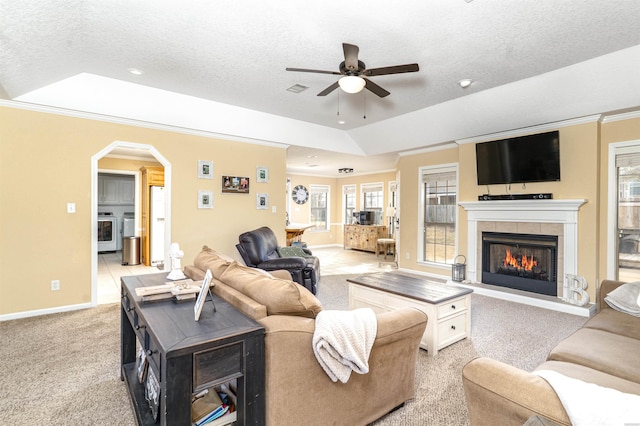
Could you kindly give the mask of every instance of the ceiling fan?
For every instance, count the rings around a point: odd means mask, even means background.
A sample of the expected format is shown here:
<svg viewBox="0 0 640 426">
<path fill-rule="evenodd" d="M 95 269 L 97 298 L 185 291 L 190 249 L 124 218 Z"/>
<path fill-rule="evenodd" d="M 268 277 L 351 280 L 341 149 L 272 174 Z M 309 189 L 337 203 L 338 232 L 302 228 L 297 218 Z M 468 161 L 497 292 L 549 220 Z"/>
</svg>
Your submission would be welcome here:
<svg viewBox="0 0 640 426">
<path fill-rule="evenodd" d="M 343 75 L 340 79 L 316 95 L 324 97 L 339 87 L 347 93 L 359 93 L 364 87 L 381 98 L 387 96 L 391 93 L 381 87 L 366 77 L 413 72 L 419 71 L 419 67 L 417 63 L 376 68 L 367 69 L 365 64 L 358 59 L 359 50 L 358 46 L 351 44 L 343 43 L 343 48 L 345 60 L 339 64 L 339 72 L 297 68 L 286 68 L 287 71 L 318 73 L 337 75 Z"/>
</svg>

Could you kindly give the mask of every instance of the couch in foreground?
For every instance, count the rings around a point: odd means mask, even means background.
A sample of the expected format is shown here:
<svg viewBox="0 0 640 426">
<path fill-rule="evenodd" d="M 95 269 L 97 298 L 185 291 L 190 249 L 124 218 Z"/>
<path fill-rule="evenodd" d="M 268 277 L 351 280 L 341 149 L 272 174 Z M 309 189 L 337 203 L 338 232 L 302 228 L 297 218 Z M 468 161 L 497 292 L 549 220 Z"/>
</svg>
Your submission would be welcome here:
<svg viewBox="0 0 640 426">
<path fill-rule="evenodd" d="M 549 354 L 546 361 L 537 367 L 535 371 L 551 370 L 570 378 L 631 394 L 640 395 L 640 318 L 611 308 L 604 300 L 607 295 L 625 283 L 617 281 L 604 280 L 600 286 L 597 299 L 598 313 L 580 329 L 558 344 Z M 538 416 L 562 425 L 572 425 L 569 417 L 554 389 L 547 381 L 534 372 L 527 372 L 489 358 L 476 358 L 463 367 L 463 383 L 471 425 L 522 425 L 530 418 Z M 608 409 L 603 402 L 602 409 Z"/>
<path fill-rule="evenodd" d="M 377 315 L 377 335 L 369 357 L 369 373 L 361 375 L 353 373 L 347 383 L 332 382 L 315 357 L 312 345 L 316 316 L 322 308 L 320 303 L 310 291 L 288 279 L 281 279 L 260 270 L 243 266 L 204 246 L 192 264 L 185 268 L 185 275 L 196 280 L 203 279 L 206 270 L 211 269 L 214 279 L 213 292 L 265 327 L 265 416 L 267 425 L 365 425 L 380 417 L 414 397 L 416 363 L 420 340 L 426 327 L 427 319 L 425 314 L 418 310 L 408 308 Z"/>
</svg>

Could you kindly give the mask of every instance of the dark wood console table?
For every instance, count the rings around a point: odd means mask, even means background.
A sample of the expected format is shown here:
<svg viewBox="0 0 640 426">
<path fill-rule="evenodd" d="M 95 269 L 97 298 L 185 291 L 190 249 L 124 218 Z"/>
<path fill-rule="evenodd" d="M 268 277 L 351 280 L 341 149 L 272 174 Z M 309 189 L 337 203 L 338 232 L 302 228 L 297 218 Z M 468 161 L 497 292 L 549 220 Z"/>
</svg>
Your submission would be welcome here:
<svg viewBox="0 0 640 426">
<path fill-rule="evenodd" d="M 245 316 L 223 300 L 214 296 L 216 313 L 210 300 L 205 303 L 199 322 L 194 320 L 194 302 L 176 303 L 170 300 L 143 303 L 134 291 L 136 287 L 164 284 L 167 273 L 122 277 L 121 330 L 121 377 L 127 384 L 138 425 L 156 424 L 150 406 L 145 397 L 145 385 L 138 381 L 136 362 L 136 341 L 146 352 L 149 365 L 159 384 L 160 391 L 158 420 L 161 425 L 191 425 L 191 395 L 237 378 L 237 397 L 236 416 L 238 425 L 264 425 L 264 329 L 260 324 Z"/>
</svg>

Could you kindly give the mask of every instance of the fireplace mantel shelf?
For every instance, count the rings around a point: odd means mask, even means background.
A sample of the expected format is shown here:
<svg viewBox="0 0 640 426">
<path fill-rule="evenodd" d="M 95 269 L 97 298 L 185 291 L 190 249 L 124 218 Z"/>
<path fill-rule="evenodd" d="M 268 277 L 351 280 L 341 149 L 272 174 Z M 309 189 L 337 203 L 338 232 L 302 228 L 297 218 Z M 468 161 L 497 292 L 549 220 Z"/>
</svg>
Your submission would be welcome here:
<svg viewBox="0 0 640 426">
<path fill-rule="evenodd" d="M 466 211 L 532 211 L 541 210 L 548 211 L 552 210 L 559 211 L 578 211 L 581 206 L 588 201 L 585 199 L 534 199 L 530 200 L 501 200 L 479 201 L 459 202 L 459 205 L 463 207 Z"/>
</svg>

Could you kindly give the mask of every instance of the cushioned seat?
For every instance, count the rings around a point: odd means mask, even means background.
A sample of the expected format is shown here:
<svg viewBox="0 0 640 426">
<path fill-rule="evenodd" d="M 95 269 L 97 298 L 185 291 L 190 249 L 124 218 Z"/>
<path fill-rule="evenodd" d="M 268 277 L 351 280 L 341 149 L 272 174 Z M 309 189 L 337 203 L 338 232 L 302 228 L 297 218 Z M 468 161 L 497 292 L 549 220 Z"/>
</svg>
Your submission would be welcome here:
<svg viewBox="0 0 640 426">
<path fill-rule="evenodd" d="M 302 256 L 290 256 L 286 253 L 287 257 L 284 257 L 279 253 L 277 239 L 273 231 L 267 227 L 262 227 L 255 230 L 246 232 L 239 236 L 239 244 L 235 245 L 247 266 L 262 269 L 267 271 L 280 270 L 287 270 L 291 275 L 291 279 L 306 288 L 314 294 L 317 294 L 317 284 L 320 278 L 320 266 L 318 258 L 313 256 L 310 250 L 303 248 L 298 248 L 301 252 Z"/>
</svg>

